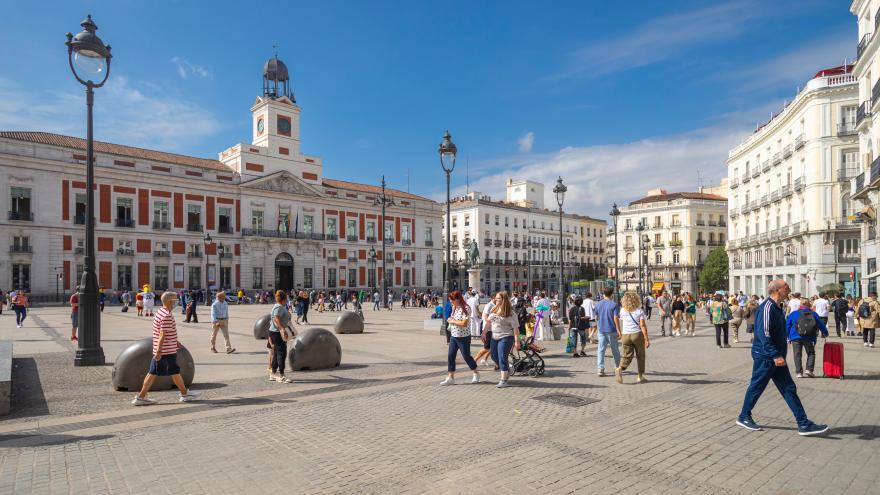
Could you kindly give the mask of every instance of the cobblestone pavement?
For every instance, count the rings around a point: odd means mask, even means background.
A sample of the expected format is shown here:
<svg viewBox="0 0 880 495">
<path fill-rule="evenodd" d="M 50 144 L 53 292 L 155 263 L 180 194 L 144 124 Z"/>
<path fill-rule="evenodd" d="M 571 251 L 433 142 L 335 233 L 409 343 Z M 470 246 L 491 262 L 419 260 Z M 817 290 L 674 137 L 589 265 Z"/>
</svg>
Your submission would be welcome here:
<svg viewBox="0 0 880 495">
<path fill-rule="evenodd" d="M 823 438 L 799 438 L 792 416 L 776 390 L 769 388 L 753 414 L 767 431 L 750 433 L 734 425 L 751 370 L 747 343 L 723 350 L 714 347 L 714 331 L 702 325 L 696 337 L 654 338 L 648 353 L 648 384 L 635 384 L 635 375 L 625 375 L 625 384 L 596 376 L 595 345 L 587 358 L 573 359 L 563 353 L 560 341 L 548 344 L 546 377 L 512 379 L 510 389 L 495 389 L 496 373 L 483 371 L 484 383 L 471 385 L 469 373 L 459 374 L 459 386 L 438 387 L 445 372 L 445 348 L 439 335 L 422 329 L 420 310 L 367 315 L 373 325 L 360 339 L 343 338 L 344 355 L 360 363 L 338 371 L 295 374 L 294 385 L 269 384 L 262 375 L 264 354 L 245 355 L 239 368 L 257 368 L 252 374 L 225 381 L 210 380 L 202 402 L 174 404 L 172 392 L 158 394 L 164 404 L 145 408 L 126 407 L 131 394 L 98 389 L 110 381 L 94 368 L 81 377 L 94 381 L 81 389 L 65 381 L 66 394 L 59 392 L 52 378 L 77 371 L 64 364 L 64 353 L 48 344 L 43 353 L 15 356 L 32 366 L 20 372 L 39 373 L 43 395 L 62 397 L 60 409 L 49 396 L 41 410 L 20 406 L 16 416 L 0 423 L 0 493 L 358 493 L 638 493 L 877 493 L 880 423 L 880 356 L 854 339 L 846 340 L 847 379 L 798 379 L 799 392 L 811 419 L 832 424 L 832 434 Z M 586 400 L 577 407 L 537 399 L 558 392 Z M 260 309 L 248 308 L 242 319 L 252 321 Z M 46 313 L 42 321 L 49 328 L 56 317 Z M 0 331 L 9 328 L 4 317 Z"/>
</svg>

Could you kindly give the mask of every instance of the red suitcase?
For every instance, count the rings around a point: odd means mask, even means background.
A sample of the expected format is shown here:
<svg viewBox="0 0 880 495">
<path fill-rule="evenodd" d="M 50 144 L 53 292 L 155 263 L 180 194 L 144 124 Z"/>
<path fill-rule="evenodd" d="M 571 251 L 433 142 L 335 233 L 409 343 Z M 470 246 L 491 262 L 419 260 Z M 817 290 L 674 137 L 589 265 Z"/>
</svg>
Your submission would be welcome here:
<svg viewBox="0 0 880 495">
<path fill-rule="evenodd" d="M 826 342 L 823 347 L 823 373 L 825 377 L 844 379 L 844 351 L 843 344 L 839 342 Z"/>
</svg>

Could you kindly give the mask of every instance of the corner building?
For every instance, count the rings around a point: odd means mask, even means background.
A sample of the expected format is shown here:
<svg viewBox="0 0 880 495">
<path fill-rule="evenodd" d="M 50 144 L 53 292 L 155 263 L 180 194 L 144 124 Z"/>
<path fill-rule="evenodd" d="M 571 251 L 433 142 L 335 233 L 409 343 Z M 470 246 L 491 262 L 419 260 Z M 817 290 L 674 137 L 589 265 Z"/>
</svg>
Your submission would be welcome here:
<svg viewBox="0 0 880 495">
<path fill-rule="evenodd" d="M 488 294 L 503 290 L 544 289 L 555 293 L 560 286 L 559 212 L 544 208 L 544 185 L 535 181 L 507 179 L 505 201 L 498 201 L 480 192 L 472 192 L 450 201 L 451 219 L 451 288 L 467 287 L 468 281 L 467 251 L 471 240 L 476 241 L 480 251 L 481 289 Z M 562 256 L 564 263 L 564 279 L 566 283 L 578 280 L 600 280 L 605 278 L 604 253 L 606 222 L 586 216 L 565 212 L 563 206 Z"/>
<path fill-rule="evenodd" d="M 363 288 L 379 286 L 384 275 L 390 288 L 440 288 L 441 248 L 434 246 L 434 236 L 441 234 L 443 206 L 429 199 L 393 189 L 385 190 L 396 202 L 381 218 L 381 207 L 374 205 L 380 187 L 326 178 L 320 158 L 302 153 L 299 133 L 301 110 L 289 89 L 287 66 L 275 57 L 264 65 L 263 93 L 251 105 L 253 142 L 237 144 L 220 153 L 218 160 L 193 157 L 102 142 L 95 142 L 96 267 L 100 286 L 112 291 L 150 284 L 158 290 L 213 287 L 269 290 Z M 40 132 L 9 132 L 0 132 L 0 185 L 7 214 L 0 219 L 10 249 L 0 251 L 0 288 L 26 288 L 38 298 L 53 298 L 56 290 L 68 292 L 80 281 L 84 259 L 85 187 L 85 139 Z M 369 259 L 371 246 L 377 252 L 375 264 Z M 383 236 L 388 249 L 382 252 Z"/>
<path fill-rule="evenodd" d="M 850 272 L 858 271 L 860 256 L 859 228 L 852 203 L 850 180 L 858 174 L 858 85 L 851 65 L 820 70 L 787 106 L 730 152 L 727 163 L 730 192 L 729 211 L 730 222 L 728 251 L 730 262 L 730 289 L 753 294 L 765 294 L 767 283 L 772 279 L 785 279 L 793 290 L 810 296 L 835 284 L 846 285 L 850 280 Z"/>
</svg>

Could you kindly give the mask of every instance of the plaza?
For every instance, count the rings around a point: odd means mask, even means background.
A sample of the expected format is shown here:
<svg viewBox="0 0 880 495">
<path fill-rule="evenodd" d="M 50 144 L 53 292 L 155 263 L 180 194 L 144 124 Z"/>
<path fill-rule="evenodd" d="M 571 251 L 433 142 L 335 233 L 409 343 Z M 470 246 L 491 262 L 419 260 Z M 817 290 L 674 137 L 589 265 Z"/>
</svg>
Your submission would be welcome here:
<svg viewBox="0 0 880 495">
<path fill-rule="evenodd" d="M 178 404 L 175 391 L 153 393 L 161 404 L 142 408 L 131 407 L 132 393 L 112 390 L 110 367 L 71 367 L 74 348 L 68 341 L 67 308 L 33 308 L 23 329 L 16 329 L 12 316 L 0 315 L 0 339 L 15 339 L 12 413 L 0 422 L 0 493 L 322 493 L 539 493 L 874 493 L 880 452 L 877 448 L 879 397 L 875 392 L 880 366 L 858 339 L 846 339 L 847 379 L 801 379 L 796 383 L 810 418 L 832 425 L 830 435 L 820 438 L 798 437 L 793 418 L 776 390 L 770 386 L 753 414 L 766 431 L 749 433 L 733 424 L 752 370 L 747 342 L 722 350 L 714 347 L 714 333 L 700 313 L 696 338 L 660 338 L 657 315 L 648 323 L 653 338 L 647 360 L 647 384 L 635 384 L 635 374 L 625 375 L 624 384 L 596 376 L 595 346 L 587 347 L 588 358 L 573 359 L 563 352 L 563 341 L 547 342 L 547 375 L 538 378 L 512 377 L 510 389 L 495 389 L 496 372 L 484 370 L 483 383 L 438 387 L 445 373 L 446 342 L 436 330 L 423 330 L 427 310 L 366 311 L 365 334 L 338 335 L 343 349 L 342 365 L 338 369 L 292 373 L 293 385 L 266 382 L 266 342 L 252 338 L 252 322 L 271 307 L 264 305 L 230 306 L 230 332 L 236 354 L 212 354 L 209 349 L 210 323 L 186 324 L 176 312 L 181 341 L 193 354 L 196 364 L 195 389 L 204 393 L 198 402 Z M 109 305 L 103 314 L 103 345 L 109 363 L 128 344 L 149 334 L 150 321 Z M 338 313 L 309 313 L 311 325 L 330 328 Z"/>
</svg>

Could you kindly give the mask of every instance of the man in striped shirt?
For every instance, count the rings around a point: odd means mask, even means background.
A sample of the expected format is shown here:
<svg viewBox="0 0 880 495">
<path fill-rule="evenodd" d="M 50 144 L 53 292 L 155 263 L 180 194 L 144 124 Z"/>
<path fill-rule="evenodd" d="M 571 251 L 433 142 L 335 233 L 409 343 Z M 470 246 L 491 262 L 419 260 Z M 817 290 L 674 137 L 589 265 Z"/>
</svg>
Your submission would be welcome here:
<svg viewBox="0 0 880 495">
<path fill-rule="evenodd" d="M 188 390 L 180 374 L 180 369 L 177 363 L 177 350 L 180 346 L 177 337 L 176 324 L 171 310 L 176 303 L 177 295 L 173 292 L 164 292 L 161 297 L 162 307 L 155 313 L 152 331 L 152 351 L 153 355 L 148 373 L 145 378 L 141 391 L 132 401 L 132 405 L 139 406 L 154 404 L 158 401 L 146 397 L 157 376 L 170 376 L 173 382 L 179 390 L 179 402 L 186 402 L 196 399 L 199 393 Z"/>
</svg>

